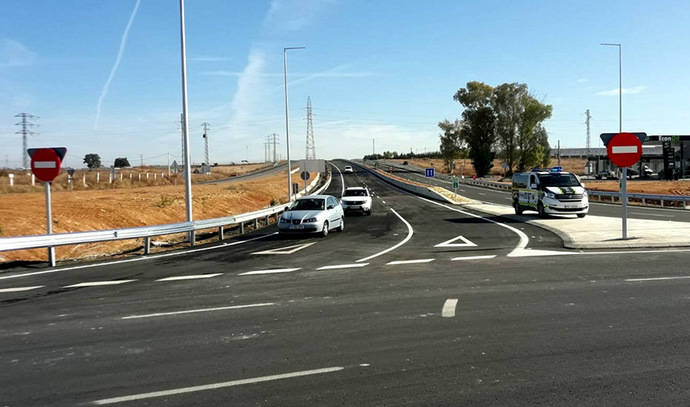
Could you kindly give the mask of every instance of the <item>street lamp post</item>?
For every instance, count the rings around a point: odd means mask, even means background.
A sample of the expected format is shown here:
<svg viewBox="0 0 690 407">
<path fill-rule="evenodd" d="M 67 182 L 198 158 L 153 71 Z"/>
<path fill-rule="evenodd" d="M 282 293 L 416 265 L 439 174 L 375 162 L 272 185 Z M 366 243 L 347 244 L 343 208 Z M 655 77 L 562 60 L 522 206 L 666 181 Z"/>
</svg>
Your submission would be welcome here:
<svg viewBox="0 0 690 407">
<path fill-rule="evenodd" d="M 184 5 L 184 0 L 180 0 L 180 29 L 181 51 L 181 70 L 182 92 L 182 125 L 184 152 L 185 176 L 185 188 L 186 218 L 187 222 L 193 222 L 192 201 L 191 176 L 191 163 L 189 147 L 188 114 L 187 91 L 186 68 L 186 51 L 185 28 Z M 190 244 L 194 245 L 194 230 L 189 233 Z"/>
<path fill-rule="evenodd" d="M 287 74 L 287 50 L 302 49 L 306 48 L 302 46 L 300 47 L 288 47 L 284 48 L 284 78 L 285 100 L 285 116 L 286 134 L 287 156 L 288 178 L 288 193 L 289 201 L 292 201 L 292 186 L 290 150 L 289 125 L 288 89 Z"/>
<path fill-rule="evenodd" d="M 620 184 L 622 207 L 623 211 L 622 216 L 622 239 L 627 239 L 627 167 L 623 167 L 621 174 Z M 622 44 L 618 43 L 602 43 L 599 45 L 617 47 L 619 56 L 619 133 L 622 133 Z"/>
</svg>

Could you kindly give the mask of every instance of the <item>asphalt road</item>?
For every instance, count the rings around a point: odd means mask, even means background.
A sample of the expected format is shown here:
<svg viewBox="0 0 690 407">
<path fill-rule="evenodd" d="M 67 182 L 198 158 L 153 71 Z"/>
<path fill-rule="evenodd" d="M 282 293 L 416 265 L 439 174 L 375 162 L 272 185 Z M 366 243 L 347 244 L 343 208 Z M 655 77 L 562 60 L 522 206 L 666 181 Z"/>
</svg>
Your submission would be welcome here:
<svg viewBox="0 0 690 407">
<path fill-rule="evenodd" d="M 630 218 L 690 222 L 690 212 L 685 210 L 647 207 L 629 205 L 628 215 Z M 469 198 L 481 201 L 511 206 L 511 193 L 508 191 L 493 190 L 464 184 L 460 184 L 458 193 Z M 421 173 L 422 169 L 411 165 L 409 171 L 399 167 L 395 167 L 394 172 L 396 175 L 416 181 L 452 189 L 452 182 L 437 178 L 430 178 Z M 589 214 L 597 216 L 617 217 L 620 218 L 623 210 L 619 204 L 610 204 L 590 201 L 590 207 Z M 536 217 L 536 212 L 526 212 L 527 215 L 532 214 Z"/>
<path fill-rule="evenodd" d="M 272 175 L 277 174 L 283 171 L 287 168 L 287 163 L 283 163 L 275 166 L 269 167 L 264 168 L 244 174 L 226 178 L 210 181 L 198 183 L 201 184 L 213 184 L 233 182 L 240 181 L 246 181 L 264 177 L 268 175 Z"/>
<path fill-rule="evenodd" d="M 217 245 L 87 267 L 8 272 L 0 275 L 0 406 L 117 405 L 376 406 L 421 405 L 427 406 L 684 405 L 690 397 L 690 323 L 686 251 L 612 252 L 567 252 L 555 236 L 530 225 L 483 218 L 453 206 L 429 202 L 396 189 L 363 171 L 341 177 L 336 169 L 329 193 L 339 197 L 343 186 L 367 185 L 375 194 L 373 215 L 346 217 L 346 231 L 323 237 L 277 237 L 271 228 Z"/>
</svg>

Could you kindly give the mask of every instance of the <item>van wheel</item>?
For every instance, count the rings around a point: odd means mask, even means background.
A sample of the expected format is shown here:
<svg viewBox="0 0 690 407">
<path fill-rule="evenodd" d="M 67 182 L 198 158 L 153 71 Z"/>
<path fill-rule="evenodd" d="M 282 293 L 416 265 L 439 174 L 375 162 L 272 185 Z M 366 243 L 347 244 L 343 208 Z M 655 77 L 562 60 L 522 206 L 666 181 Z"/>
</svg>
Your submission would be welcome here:
<svg viewBox="0 0 690 407">
<path fill-rule="evenodd" d="M 539 215 L 540 218 L 545 218 L 547 217 L 547 213 L 546 215 L 542 202 L 539 202 L 537 208 Z"/>
<path fill-rule="evenodd" d="M 522 210 L 518 202 L 519 201 L 513 201 L 513 206 L 516 215 L 521 215 L 523 211 Z"/>
<path fill-rule="evenodd" d="M 329 231 L 329 226 L 328 221 L 325 221 L 323 227 L 323 229 L 321 233 L 323 237 L 326 237 L 328 235 Z"/>
<path fill-rule="evenodd" d="M 583 213 L 584 214 L 577 214 L 577 217 L 579 218 L 583 218 L 587 215 Z"/>
</svg>

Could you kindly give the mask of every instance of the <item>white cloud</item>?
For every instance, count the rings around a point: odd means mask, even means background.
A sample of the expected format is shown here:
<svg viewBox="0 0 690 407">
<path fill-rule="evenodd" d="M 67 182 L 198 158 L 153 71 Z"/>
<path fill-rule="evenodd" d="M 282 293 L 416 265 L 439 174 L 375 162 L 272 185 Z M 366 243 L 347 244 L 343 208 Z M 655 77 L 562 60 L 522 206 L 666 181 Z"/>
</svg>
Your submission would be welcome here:
<svg viewBox="0 0 690 407">
<path fill-rule="evenodd" d="M 262 100 L 266 99 L 266 87 L 262 78 L 262 72 L 266 64 L 266 60 L 264 52 L 256 49 L 252 49 L 249 55 L 247 64 L 238 78 L 237 89 L 233 97 L 231 104 L 231 117 L 229 126 L 233 136 L 243 136 L 247 134 L 246 123 L 255 117 L 254 113 L 258 107 L 262 105 Z"/>
<path fill-rule="evenodd" d="M 94 125 L 94 129 L 97 129 L 99 124 L 102 104 L 109 90 L 110 85 L 120 64 L 130 29 L 138 10 L 140 4 L 140 0 L 137 0 L 135 4 L 129 19 L 122 36 L 115 62 L 103 87 L 97 103 Z"/>
<path fill-rule="evenodd" d="M 36 53 L 27 48 L 26 46 L 19 42 L 11 39 L 3 38 L 5 39 L 0 40 L 0 68 L 7 67 L 19 67 L 32 65 L 36 57 Z"/>
<path fill-rule="evenodd" d="M 645 86 L 635 86 L 637 87 L 627 88 L 623 88 L 622 90 L 622 94 L 638 94 L 648 88 Z M 612 96 L 619 95 L 619 88 L 615 88 L 615 89 L 597 92 L 596 95 L 601 96 Z"/>
<path fill-rule="evenodd" d="M 578 78 L 577 81 L 577 83 L 585 83 L 589 82 L 589 79 L 587 78 Z"/>
<path fill-rule="evenodd" d="M 316 17 L 316 16 L 324 7 L 335 3 L 335 0 L 272 0 L 270 6 L 269 10 L 264 21 L 264 27 L 274 29 L 290 31 L 296 31 L 301 29 Z"/>
</svg>

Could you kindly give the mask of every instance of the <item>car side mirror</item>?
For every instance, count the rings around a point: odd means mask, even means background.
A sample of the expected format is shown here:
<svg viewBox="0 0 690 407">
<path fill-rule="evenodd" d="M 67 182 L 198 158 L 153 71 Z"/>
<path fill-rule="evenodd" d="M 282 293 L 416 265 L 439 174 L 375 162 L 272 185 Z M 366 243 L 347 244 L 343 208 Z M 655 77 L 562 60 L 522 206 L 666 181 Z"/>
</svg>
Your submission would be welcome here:
<svg viewBox="0 0 690 407">
<path fill-rule="evenodd" d="M 328 210 L 333 209 L 334 209 L 334 205 L 331 205 L 327 206 L 327 208 Z"/>
</svg>

